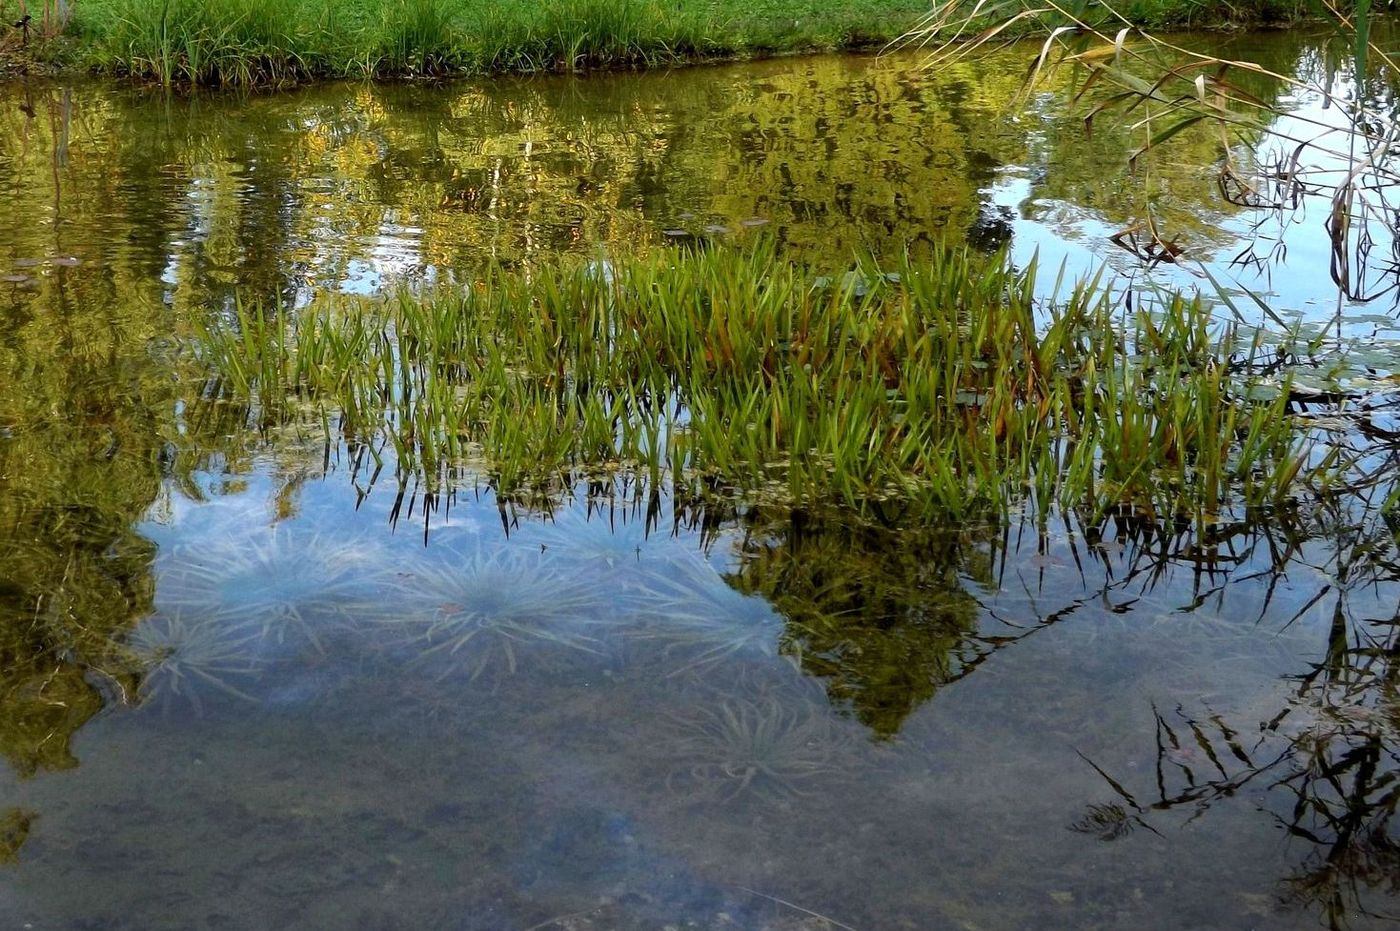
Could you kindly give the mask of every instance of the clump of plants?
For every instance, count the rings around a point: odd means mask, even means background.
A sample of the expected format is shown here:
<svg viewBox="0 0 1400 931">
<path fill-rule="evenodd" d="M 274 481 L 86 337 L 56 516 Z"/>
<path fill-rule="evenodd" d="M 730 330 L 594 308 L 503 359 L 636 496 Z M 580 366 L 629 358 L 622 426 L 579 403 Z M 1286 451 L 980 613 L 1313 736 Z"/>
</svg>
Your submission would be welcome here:
<svg viewBox="0 0 1400 931">
<path fill-rule="evenodd" d="M 953 249 L 887 270 L 868 262 L 833 278 L 795 266 L 761 249 L 666 254 L 604 262 L 567 259 L 526 272 L 495 267 L 464 287 L 377 300 L 326 297 L 299 311 L 243 305 L 209 323 L 197 341 L 217 392 L 251 400 L 263 422 L 301 419 L 367 448 L 378 461 L 430 478 L 470 465 L 508 495 L 567 488 L 581 478 L 627 472 L 674 485 L 683 496 L 716 495 L 870 511 L 890 504 L 959 519 L 993 518 L 1027 502 L 1097 514 L 1126 511 L 1156 519 L 1211 519 L 1233 508 L 1278 504 L 1306 477 L 1304 441 L 1289 419 L 1287 386 L 1265 379 L 1278 353 L 1261 335 L 1218 323 L 1204 304 L 1178 296 L 1128 308 L 1095 280 L 1037 298 L 1037 272 Z"/>
</svg>

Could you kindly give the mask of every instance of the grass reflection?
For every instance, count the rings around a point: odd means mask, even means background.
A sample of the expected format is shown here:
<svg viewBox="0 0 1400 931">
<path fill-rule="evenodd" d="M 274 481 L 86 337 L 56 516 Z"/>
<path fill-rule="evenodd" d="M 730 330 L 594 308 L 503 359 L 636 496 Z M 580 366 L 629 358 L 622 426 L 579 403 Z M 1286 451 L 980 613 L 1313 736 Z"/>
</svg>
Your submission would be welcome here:
<svg viewBox="0 0 1400 931">
<path fill-rule="evenodd" d="M 1396 816 L 1400 800 L 1400 697 L 1396 690 L 1396 656 L 1400 654 L 1400 617 L 1393 612 L 1400 575 L 1400 529 L 1369 481 L 1362 480 L 1353 494 L 1330 494 L 1290 519 L 1235 524 L 1221 537 L 1195 538 L 1165 554 L 1179 563 L 1194 559 L 1194 612 L 1226 613 L 1222 600 L 1231 589 L 1255 582 L 1262 593 L 1257 617 L 1241 621 L 1265 637 L 1286 635 L 1294 645 L 1310 640 L 1314 661 L 1294 668 L 1289 692 L 1278 703 L 1233 712 L 1188 706 L 1154 709 L 1153 772 L 1148 779 L 1098 758 L 1086 759 L 1114 797 L 1110 804 L 1095 803 L 1075 826 L 1108 840 L 1123 836 L 1117 822 L 1165 831 L 1165 826 L 1210 817 L 1248 795 L 1302 849 L 1292 873 L 1283 879 L 1281 898 L 1315 911 L 1328 928 L 1341 929 L 1397 918 L 1391 907 L 1400 855 Z M 1389 453 L 1378 451 L 1354 461 L 1357 473 L 1369 477 Z M 1250 647 L 1242 635 L 1237 658 L 1213 677 L 1236 676 Z M 1134 573 L 1171 574 L 1172 567 L 1156 561 L 1134 567 Z"/>
</svg>

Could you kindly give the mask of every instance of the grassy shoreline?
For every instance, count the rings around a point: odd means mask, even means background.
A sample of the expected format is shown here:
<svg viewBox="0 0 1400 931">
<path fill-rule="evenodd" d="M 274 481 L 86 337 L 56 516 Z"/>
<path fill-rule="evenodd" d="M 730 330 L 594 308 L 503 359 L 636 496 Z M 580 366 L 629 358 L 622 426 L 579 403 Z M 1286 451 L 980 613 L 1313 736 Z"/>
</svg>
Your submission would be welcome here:
<svg viewBox="0 0 1400 931">
<path fill-rule="evenodd" d="M 529 4 L 485 0 L 207 0 L 79 0 L 67 27 L 49 42 L 30 41 L 30 59 L 63 70 L 84 70 L 175 85 L 280 86 L 324 79 L 442 77 L 654 67 L 786 53 L 864 47 L 890 42 L 915 25 L 928 9 L 924 0 L 759 0 L 745 5 L 728 0 L 571 0 Z"/>
<path fill-rule="evenodd" d="M 0 75 L 28 68 L 91 72 L 175 85 L 282 86 L 324 79 L 442 77 L 531 72 L 660 67 L 803 52 L 867 48 L 892 42 L 918 25 L 931 8 L 927 0 L 566 0 L 548 3 L 513 3 L 508 0 L 145 0 L 72 0 L 65 23 L 43 13 L 43 0 L 27 0 L 32 22 L 24 33 L 9 24 L 17 20 L 19 0 L 0 0 Z M 1295 20 L 1306 11 L 1294 0 L 1260 0 L 1243 6 L 1219 4 L 1207 7 L 1184 0 L 1138 0 L 1122 9 L 1126 16 L 1143 24 L 1214 27 Z"/>
</svg>

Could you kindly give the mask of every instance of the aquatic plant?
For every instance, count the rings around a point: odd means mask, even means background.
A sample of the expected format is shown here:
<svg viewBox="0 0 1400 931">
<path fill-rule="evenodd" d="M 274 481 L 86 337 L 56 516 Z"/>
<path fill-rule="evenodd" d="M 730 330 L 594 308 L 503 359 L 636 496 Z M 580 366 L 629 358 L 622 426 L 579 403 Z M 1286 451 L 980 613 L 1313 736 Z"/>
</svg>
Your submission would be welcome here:
<svg viewBox="0 0 1400 931">
<path fill-rule="evenodd" d="M 746 796 L 769 800 L 788 800 L 808 794 L 818 780 L 841 773 L 836 735 L 828 720 L 810 707 L 791 707 L 771 694 L 755 700 L 729 699 L 712 708 L 698 708 L 693 716 L 677 722 L 678 734 L 674 746 L 677 760 L 666 781 L 672 791 L 731 802 Z"/>
<path fill-rule="evenodd" d="M 1123 806 L 1115 803 L 1089 805 L 1084 816 L 1070 825 L 1070 830 L 1106 841 L 1118 840 L 1130 834 L 1141 822 L 1129 813 Z"/>
<path fill-rule="evenodd" d="M 607 573 L 620 573 L 642 564 L 642 552 L 657 531 L 644 525 L 640 519 L 621 520 L 605 512 L 581 515 L 571 511 L 566 514 L 552 518 L 536 537 L 549 552 L 590 570 Z"/>
<path fill-rule="evenodd" d="M 729 495 L 794 504 L 836 504 L 862 513 L 899 510 L 989 520 L 1030 498 L 1044 515 L 1056 502 L 1087 517 L 1117 510 L 1160 520 L 1213 520 L 1237 507 L 1277 505 L 1305 478 L 1304 437 L 1292 426 L 1276 372 L 1260 392 L 1263 362 L 1278 358 L 1265 335 L 1218 325 L 1204 304 L 1177 296 L 1124 313 L 1093 279 L 1048 302 L 1036 299 L 1035 271 L 951 249 L 886 274 L 868 266 L 827 284 L 760 248 L 748 254 L 722 249 L 678 257 L 616 259 L 609 279 L 572 258 L 527 274 L 496 268 L 472 286 L 423 298 L 403 294 L 379 303 L 328 299 L 292 315 L 248 305 L 203 332 L 200 351 L 231 393 L 258 397 L 269 418 L 313 408 L 357 437 L 376 437 L 401 469 L 429 480 L 464 462 L 480 468 L 503 496 L 563 493 L 589 477 L 631 472 L 652 483 L 675 482 L 679 498 Z"/>
<path fill-rule="evenodd" d="M 578 577 L 556 563 L 517 547 L 508 546 L 453 553 L 449 560 L 401 571 L 394 586 L 397 597 L 394 609 L 373 619 L 375 624 L 390 632 L 394 643 L 411 645 L 420 660 L 438 659 L 447 663 L 447 673 L 465 666 L 472 681 L 491 667 L 506 675 L 516 673 L 521 648 L 538 647 L 597 653 L 598 641 L 589 634 L 606 605 L 597 592 L 579 583 Z"/>
<path fill-rule="evenodd" d="M 638 575 L 634 582 L 639 626 L 629 629 L 627 636 L 659 647 L 667 661 L 677 663 L 669 675 L 711 667 L 745 654 L 776 657 L 785 620 L 764 597 L 738 592 L 701 554 L 688 554 L 667 563 L 662 569 Z"/>
<path fill-rule="evenodd" d="M 258 636 L 283 640 L 289 629 L 319 644 L 314 622 L 317 617 L 344 616 L 349 607 L 349 596 L 377 574 L 377 566 L 353 543 L 331 541 L 320 535 L 300 538 L 283 529 L 268 534 L 215 537 L 175 551 L 172 563 L 161 575 L 157 600 L 162 607 L 196 618 L 210 618 L 232 627 L 244 626 Z"/>
<path fill-rule="evenodd" d="M 255 677 L 265 663 L 261 651 L 262 641 L 257 630 L 210 614 L 193 620 L 179 612 L 158 614 L 141 622 L 123 642 L 138 672 L 138 697 L 143 704 L 184 700 L 199 714 L 203 714 L 204 702 L 201 693 L 209 690 L 252 702 L 258 700 L 238 686 L 245 680 Z"/>
</svg>

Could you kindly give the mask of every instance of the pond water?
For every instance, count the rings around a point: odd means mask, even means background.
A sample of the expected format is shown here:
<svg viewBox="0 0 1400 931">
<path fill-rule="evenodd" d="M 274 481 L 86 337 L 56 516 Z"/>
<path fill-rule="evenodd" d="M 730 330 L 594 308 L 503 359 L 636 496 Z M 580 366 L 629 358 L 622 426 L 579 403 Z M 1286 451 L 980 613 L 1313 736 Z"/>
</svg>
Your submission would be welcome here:
<svg viewBox="0 0 1400 931">
<path fill-rule="evenodd" d="M 0 85 L 0 755 L 0 923 L 17 928 L 860 929 L 1382 927 L 1400 917 L 1400 696 L 1396 696 L 1400 569 L 1394 526 L 1366 502 L 1323 500 L 1194 532 L 1117 519 L 1089 528 L 1066 516 L 1047 526 L 860 525 L 843 515 L 720 502 L 700 511 L 626 475 L 524 508 L 467 474 L 447 492 L 401 487 L 314 430 L 256 431 L 244 412 L 214 400 L 179 348 L 199 317 L 242 296 L 301 304 L 323 290 L 362 292 L 454 281 L 496 260 L 523 267 L 562 251 L 602 254 L 765 236 L 799 260 L 840 264 L 863 248 L 883 255 L 948 239 L 1086 270 L 1098 255 L 1138 275 L 1107 237 L 1141 219 L 1144 202 L 1221 277 L 1259 219 L 1218 199 L 1206 135 L 1184 134 L 1143 179 L 1124 165 L 1125 139 L 1108 128 L 1088 140 L 1062 96 L 1048 90 L 1031 116 L 1009 117 L 1025 50 L 927 72 L 910 56 L 793 59 L 663 74 L 419 86 L 340 85 L 269 96 L 184 98 L 90 84 Z M 1322 322 L 1337 303 L 1305 229 L 1292 233 L 1296 262 L 1271 273 L 1277 308 Z M 1315 38 L 1295 32 L 1225 39 L 1284 68 L 1313 66 Z M 1373 305 L 1349 308 L 1346 327 L 1388 333 L 1395 318 Z M 1184 267 L 1155 271 L 1164 283 L 1201 283 Z"/>
</svg>

